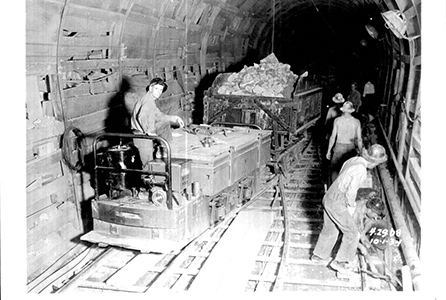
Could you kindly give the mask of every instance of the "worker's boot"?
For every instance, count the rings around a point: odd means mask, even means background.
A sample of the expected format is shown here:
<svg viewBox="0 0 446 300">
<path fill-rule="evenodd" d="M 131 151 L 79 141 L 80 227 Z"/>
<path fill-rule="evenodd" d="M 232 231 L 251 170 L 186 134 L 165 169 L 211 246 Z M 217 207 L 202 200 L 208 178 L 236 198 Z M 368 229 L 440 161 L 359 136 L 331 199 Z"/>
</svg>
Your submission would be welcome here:
<svg viewBox="0 0 446 300">
<path fill-rule="evenodd" d="M 358 273 L 356 273 L 348 266 L 347 262 L 341 262 L 334 260 L 330 263 L 330 267 L 337 272 L 337 276 L 340 278 L 349 278 L 354 276 Z"/>
<path fill-rule="evenodd" d="M 318 265 L 322 265 L 327 266 L 329 263 L 331 259 L 331 256 L 329 259 L 325 259 L 318 256 L 314 254 L 312 254 L 310 260 Z"/>
</svg>

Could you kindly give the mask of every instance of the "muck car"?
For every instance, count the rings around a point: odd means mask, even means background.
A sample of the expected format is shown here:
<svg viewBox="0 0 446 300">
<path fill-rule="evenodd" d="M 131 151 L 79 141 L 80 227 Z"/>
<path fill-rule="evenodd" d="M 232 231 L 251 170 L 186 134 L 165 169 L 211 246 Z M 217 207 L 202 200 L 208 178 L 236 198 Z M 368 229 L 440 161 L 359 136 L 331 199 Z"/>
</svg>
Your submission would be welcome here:
<svg viewBox="0 0 446 300">
<path fill-rule="evenodd" d="M 301 130 L 313 124 L 320 118 L 323 89 L 316 80 L 299 79 L 297 82 L 291 81 L 285 86 L 282 97 L 257 95 L 253 94 L 236 92 L 232 94 L 222 94 L 222 88 L 230 79 L 231 73 L 222 73 L 217 76 L 212 85 L 205 93 L 204 100 L 204 122 L 210 124 L 224 124 L 241 123 L 251 125 L 257 125 L 259 128 L 272 131 L 272 149 L 277 150 L 285 148 Z"/>
</svg>

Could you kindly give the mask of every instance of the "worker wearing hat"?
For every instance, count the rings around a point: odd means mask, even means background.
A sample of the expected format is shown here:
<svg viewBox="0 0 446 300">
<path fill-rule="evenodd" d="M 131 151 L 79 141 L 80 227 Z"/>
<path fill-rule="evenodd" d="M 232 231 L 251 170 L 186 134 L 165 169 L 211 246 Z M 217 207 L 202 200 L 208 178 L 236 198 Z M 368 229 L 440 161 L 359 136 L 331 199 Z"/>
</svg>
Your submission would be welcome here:
<svg viewBox="0 0 446 300">
<path fill-rule="evenodd" d="M 362 146 L 362 137 L 360 121 L 352 116 L 351 113 L 355 111 L 353 104 L 349 101 L 345 101 L 340 109 L 343 114 L 334 120 L 332 132 L 328 144 L 326 158 L 330 161 L 328 181 L 330 185 L 336 178 L 344 162 L 348 159 L 360 153 Z"/>
<path fill-rule="evenodd" d="M 324 125 L 324 129 L 325 133 L 322 148 L 324 149 L 321 151 L 326 151 L 333 127 L 333 123 L 336 118 L 342 115 L 342 111 L 340 109 L 345 101 L 344 96 L 340 93 L 336 93 L 332 99 L 334 105 L 330 107 L 329 108 L 327 112 Z M 330 163 L 325 160 L 322 161 L 322 166 L 324 174 L 328 174 L 328 164 Z"/>
<path fill-rule="evenodd" d="M 179 116 L 163 114 L 158 108 L 155 101 L 167 90 L 167 84 L 160 78 L 153 78 L 147 88 L 147 93 L 135 103 L 131 118 L 131 127 L 134 133 L 140 134 L 155 135 L 162 137 L 169 141 L 171 140 L 171 125 L 176 124 L 183 128 L 184 122 Z M 147 162 L 153 159 L 153 145 L 152 140 L 142 139 L 134 139 L 135 146 L 139 149 L 143 169 L 147 164 Z"/>
<path fill-rule="evenodd" d="M 326 133 L 326 139 L 328 140 L 331 134 L 334 119 L 342 115 L 342 111 L 340 109 L 345 101 L 344 96 L 340 93 L 336 93 L 332 100 L 335 104 L 335 105 L 330 107 L 327 112 L 325 123 Z"/>
<path fill-rule="evenodd" d="M 333 249 L 338 239 L 338 235 L 342 233 L 341 243 L 334 259 L 329 266 L 343 276 L 349 276 L 354 274 L 349 267 L 353 263 L 358 246 L 360 234 L 358 227 L 353 216 L 356 206 L 356 195 L 362 183 L 367 177 L 367 169 L 371 169 L 387 160 L 386 150 L 380 144 L 374 144 L 367 150 L 363 148 L 360 156 L 353 157 L 345 162 L 337 178 L 330 187 L 323 198 L 324 216 L 324 223 L 311 258 L 314 261 L 324 261 L 328 262 Z"/>
</svg>

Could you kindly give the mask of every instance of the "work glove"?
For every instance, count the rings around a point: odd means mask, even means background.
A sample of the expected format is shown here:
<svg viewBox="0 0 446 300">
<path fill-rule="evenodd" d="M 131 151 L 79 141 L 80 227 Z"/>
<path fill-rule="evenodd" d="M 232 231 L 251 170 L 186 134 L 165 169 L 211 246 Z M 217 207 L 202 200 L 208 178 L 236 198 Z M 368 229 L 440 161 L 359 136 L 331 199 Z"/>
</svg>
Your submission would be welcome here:
<svg viewBox="0 0 446 300">
<path fill-rule="evenodd" d="M 179 117 L 177 117 L 176 121 L 180 127 L 181 128 L 183 128 L 185 125 L 183 120 Z"/>
</svg>

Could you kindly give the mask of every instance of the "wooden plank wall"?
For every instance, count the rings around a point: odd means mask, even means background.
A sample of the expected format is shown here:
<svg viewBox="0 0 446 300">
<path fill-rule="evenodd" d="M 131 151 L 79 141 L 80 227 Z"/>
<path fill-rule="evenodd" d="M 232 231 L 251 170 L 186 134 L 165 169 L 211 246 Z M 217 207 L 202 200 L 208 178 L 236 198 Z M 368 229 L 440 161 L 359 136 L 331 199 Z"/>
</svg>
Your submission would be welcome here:
<svg viewBox="0 0 446 300">
<path fill-rule="evenodd" d="M 395 109 L 388 109 L 384 121 L 389 139 L 394 143 L 392 146 L 397 156 L 397 163 L 402 171 L 403 179 L 396 180 L 395 188 L 401 200 L 401 207 L 405 217 L 407 225 L 418 251 L 420 250 L 421 240 L 421 225 L 415 214 L 421 215 L 421 123 L 420 100 L 421 56 L 421 1 L 417 0 L 408 5 L 408 1 L 400 1 L 395 5 L 390 1 L 385 1 L 389 9 L 397 9 L 404 13 L 409 25 L 406 33 L 413 38 L 409 40 L 397 39 L 391 34 L 393 57 L 397 58 L 393 64 L 392 76 L 387 77 L 388 82 L 395 82 L 393 86 L 386 84 L 387 88 L 382 98 L 388 99 L 387 105 Z M 402 188 L 401 180 L 405 181 L 409 189 L 408 193 Z M 395 100 L 395 95 L 399 95 L 398 106 Z M 393 119 L 399 116 L 398 123 Z"/>
<path fill-rule="evenodd" d="M 196 89 L 203 77 L 207 75 L 223 71 L 246 53 L 246 44 L 243 39 L 237 38 L 242 36 L 246 39 L 245 28 L 241 28 L 243 14 L 237 9 L 227 4 L 222 4 L 217 1 L 193 1 L 189 2 L 179 1 L 173 1 L 169 3 L 152 1 L 135 1 L 127 17 L 122 39 L 124 47 L 124 55 L 122 61 L 122 68 L 123 76 L 129 80 L 132 87 L 132 91 L 139 96 L 144 92 L 149 80 L 155 76 L 163 77 L 169 85 L 169 89 L 162 97 L 161 106 L 165 113 L 181 115 L 187 122 L 191 122 L 190 116 L 193 109 Z M 240 15 L 235 17 L 229 13 L 228 8 Z M 149 13 L 155 8 L 155 13 Z"/>
<path fill-rule="evenodd" d="M 206 75 L 221 72 L 246 54 L 250 33 L 255 27 L 252 23 L 253 17 L 245 12 L 255 5 L 255 1 L 244 2 L 241 8 L 216 0 L 112 0 L 108 1 L 94 0 L 26 0 L 26 42 L 27 170 L 28 282 L 32 281 L 49 266 L 76 245 L 78 236 L 82 234 L 85 221 L 80 219 L 79 206 L 92 195 L 88 174 L 74 174 L 64 164 L 62 158 L 61 138 L 64 131 L 72 125 L 86 134 L 96 134 L 104 130 L 114 131 L 120 128 L 111 126 L 117 123 L 125 125 L 135 101 L 145 93 L 145 89 L 151 79 L 156 76 L 164 78 L 170 86 L 160 103 L 160 109 L 166 113 L 181 115 L 186 122 L 190 122 L 195 103 L 197 88 Z"/>
<path fill-rule="evenodd" d="M 420 37 L 421 29 L 420 25 L 421 21 L 420 9 L 421 1 L 413 1 L 412 5 L 398 4 L 400 9 L 405 15 L 410 22 L 407 30 L 407 34 L 414 38 L 409 41 L 403 41 L 409 44 L 405 59 L 408 69 L 409 77 L 407 83 L 407 89 L 403 96 L 404 101 L 401 106 L 403 110 L 402 114 L 403 118 L 399 125 L 399 132 L 401 133 L 399 137 L 398 160 L 402 167 L 403 175 L 409 187 L 412 198 L 405 195 L 400 195 L 403 200 L 402 207 L 406 217 L 406 222 L 416 245 L 417 252 L 420 252 L 421 240 L 421 225 L 414 216 L 414 214 L 421 214 L 421 127 L 420 97 L 421 63 L 421 39 Z"/>
<path fill-rule="evenodd" d="M 81 233 L 81 225 L 77 216 L 78 211 L 75 206 L 70 174 L 61 161 L 62 153 L 60 147 L 60 139 L 64 129 L 63 119 L 59 103 L 55 101 L 57 93 L 53 90 L 52 77 L 56 72 L 57 40 L 60 18 L 63 7 L 58 1 L 47 2 L 28 1 L 26 8 L 27 15 L 26 36 L 26 111 L 27 115 L 26 152 L 26 183 L 27 199 L 26 203 L 27 229 L 27 252 L 28 282 L 32 281 L 58 258 L 71 249 L 75 244 L 69 241 Z"/>
<path fill-rule="evenodd" d="M 80 195 L 92 196 L 91 190 L 76 178 L 62 160 L 61 136 L 69 126 L 76 126 L 85 133 L 94 132 L 102 129 L 110 109 L 119 109 L 119 104 L 112 107 L 108 101 L 118 94 L 120 75 L 119 65 L 120 47 L 119 40 L 126 1 L 113 0 L 107 2 L 74 0 L 64 7 L 64 1 L 27 1 L 26 49 L 27 95 L 27 164 L 26 168 L 27 194 L 27 221 L 28 283 L 35 279 L 58 259 L 69 259 L 63 255 L 76 246 L 84 226 L 79 208 L 84 200 Z"/>
</svg>

